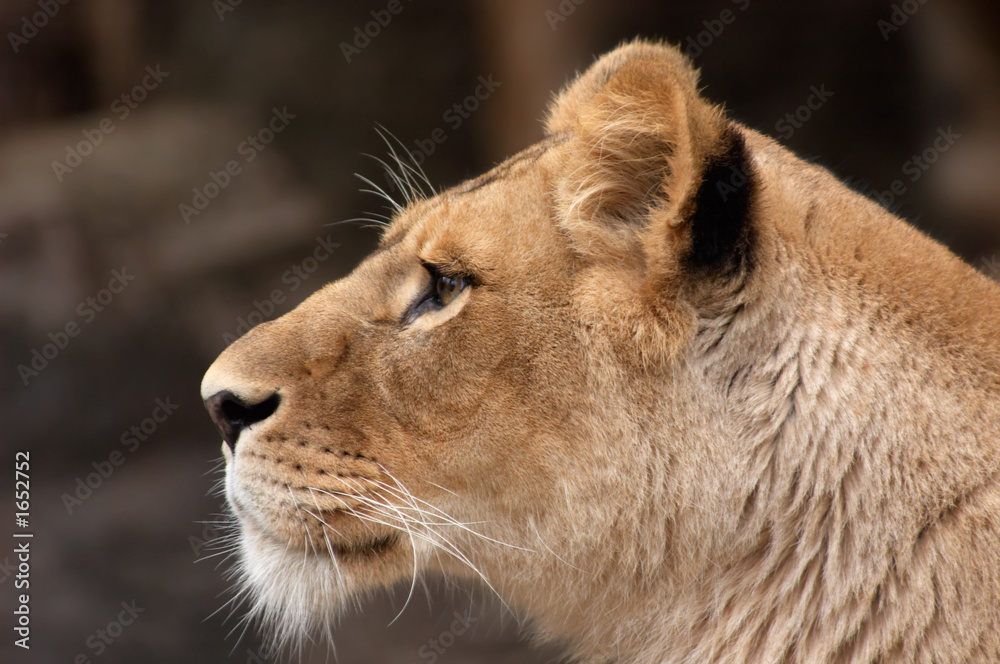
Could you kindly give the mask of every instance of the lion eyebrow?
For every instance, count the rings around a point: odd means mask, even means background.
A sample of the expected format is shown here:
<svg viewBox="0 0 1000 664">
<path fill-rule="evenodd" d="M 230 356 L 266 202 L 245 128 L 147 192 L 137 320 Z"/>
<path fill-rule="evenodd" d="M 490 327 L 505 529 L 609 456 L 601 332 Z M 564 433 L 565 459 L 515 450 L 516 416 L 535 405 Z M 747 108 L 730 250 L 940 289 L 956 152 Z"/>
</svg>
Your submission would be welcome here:
<svg viewBox="0 0 1000 664">
<path fill-rule="evenodd" d="M 406 232 L 401 232 L 396 234 L 394 238 L 385 244 L 381 244 L 374 249 L 368 256 L 373 256 L 385 252 L 397 245 L 400 244 L 406 235 Z"/>
<path fill-rule="evenodd" d="M 514 155 L 485 173 L 474 179 L 462 183 L 432 198 L 425 200 L 425 205 L 440 202 L 446 198 L 458 197 L 475 191 L 491 183 L 506 177 L 514 167 L 529 165 L 535 162 L 551 148 L 564 142 L 570 137 L 568 133 L 560 133 L 548 137 Z M 400 243 L 406 236 L 409 229 L 405 229 L 400 232 L 395 233 L 391 240 L 376 247 L 368 256 L 373 256 L 388 250 Z"/>
<path fill-rule="evenodd" d="M 532 164 L 552 147 L 558 145 L 569 137 L 565 134 L 557 134 L 546 138 L 514 155 L 485 173 L 474 179 L 461 184 L 444 193 L 456 197 L 473 192 L 491 183 L 506 177 L 515 166 Z"/>
</svg>

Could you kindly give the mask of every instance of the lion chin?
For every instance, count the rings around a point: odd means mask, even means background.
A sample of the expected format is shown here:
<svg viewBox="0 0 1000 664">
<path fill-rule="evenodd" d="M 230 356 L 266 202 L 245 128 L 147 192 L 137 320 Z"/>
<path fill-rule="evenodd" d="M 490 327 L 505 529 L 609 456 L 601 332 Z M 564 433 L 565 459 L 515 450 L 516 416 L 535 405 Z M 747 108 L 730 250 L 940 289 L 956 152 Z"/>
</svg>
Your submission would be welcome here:
<svg viewBox="0 0 1000 664">
<path fill-rule="evenodd" d="M 240 584 L 238 596 L 245 600 L 249 613 L 269 628 L 272 637 L 271 650 L 301 649 L 305 641 L 318 633 L 327 633 L 336 620 L 357 598 L 374 589 L 391 584 L 413 567 L 411 559 L 426 555 L 424 548 L 411 541 L 405 541 L 405 531 L 364 520 L 350 512 L 365 509 L 362 495 L 353 500 L 346 491 L 335 499 L 322 495 L 301 506 L 294 499 L 292 486 L 282 485 L 285 496 L 260 495 L 261 487 L 251 482 L 241 482 L 229 467 L 234 457 L 228 443 L 223 443 L 223 452 L 227 465 L 225 492 L 238 532 L 237 559 L 232 572 Z"/>
<path fill-rule="evenodd" d="M 480 585 L 529 620 L 537 636 L 566 644 L 570 657 L 585 664 L 745 663 L 944 664 L 1000 662 L 1000 287 L 900 219 L 727 114 L 700 94 L 697 70 L 675 47 L 637 40 L 606 54 L 558 95 L 547 114 L 545 138 L 487 173 L 432 196 L 416 165 L 402 161 L 390 176 L 408 194 L 373 252 L 349 276 L 325 286 L 288 314 L 255 327 L 220 354 L 204 376 L 201 395 L 222 437 L 240 600 L 286 644 L 331 628 L 340 612 L 374 591 L 435 574 Z"/>
</svg>

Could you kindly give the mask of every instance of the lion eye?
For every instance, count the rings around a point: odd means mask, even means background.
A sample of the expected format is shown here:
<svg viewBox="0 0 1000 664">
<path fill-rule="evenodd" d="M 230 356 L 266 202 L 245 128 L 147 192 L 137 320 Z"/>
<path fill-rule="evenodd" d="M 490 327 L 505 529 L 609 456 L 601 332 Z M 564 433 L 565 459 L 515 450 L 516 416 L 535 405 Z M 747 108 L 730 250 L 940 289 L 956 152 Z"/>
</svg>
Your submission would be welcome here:
<svg viewBox="0 0 1000 664">
<path fill-rule="evenodd" d="M 474 283 L 472 277 L 447 275 L 442 273 L 437 267 L 431 264 L 424 264 L 425 269 L 429 272 L 431 278 L 425 290 L 408 309 L 403 318 L 404 322 L 411 322 L 427 311 L 443 309 L 456 299 L 461 292 Z"/>
<path fill-rule="evenodd" d="M 447 306 L 467 286 L 467 280 L 464 278 L 455 278 L 445 275 L 438 275 L 436 278 L 435 288 L 438 300 L 441 306 Z"/>
</svg>

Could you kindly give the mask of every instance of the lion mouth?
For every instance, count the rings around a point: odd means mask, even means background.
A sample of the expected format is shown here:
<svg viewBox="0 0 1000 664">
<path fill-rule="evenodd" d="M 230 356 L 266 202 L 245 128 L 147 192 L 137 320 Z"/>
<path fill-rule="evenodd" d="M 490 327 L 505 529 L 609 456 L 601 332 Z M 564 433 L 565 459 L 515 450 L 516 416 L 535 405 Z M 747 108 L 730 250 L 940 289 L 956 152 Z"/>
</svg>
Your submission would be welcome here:
<svg viewBox="0 0 1000 664">
<path fill-rule="evenodd" d="M 304 520 L 304 536 L 310 541 L 302 543 L 317 555 L 332 555 L 340 562 L 364 562 L 385 555 L 399 543 L 399 533 L 384 526 L 368 523 L 355 509 L 335 508 L 309 514 Z"/>
<path fill-rule="evenodd" d="M 330 543 L 330 548 L 338 560 L 347 560 L 361 562 L 378 557 L 386 553 L 398 544 L 398 534 L 388 534 L 374 539 L 345 543 Z"/>
<path fill-rule="evenodd" d="M 385 526 L 368 522 L 364 517 L 365 506 L 346 507 L 339 498 L 340 505 L 317 505 L 310 509 L 279 501 L 262 503 L 250 500 L 249 504 L 235 498 L 231 503 L 241 525 L 252 528 L 286 548 L 298 549 L 317 557 L 333 557 L 339 562 L 367 562 L 387 554 L 400 543 L 399 534 Z"/>
</svg>

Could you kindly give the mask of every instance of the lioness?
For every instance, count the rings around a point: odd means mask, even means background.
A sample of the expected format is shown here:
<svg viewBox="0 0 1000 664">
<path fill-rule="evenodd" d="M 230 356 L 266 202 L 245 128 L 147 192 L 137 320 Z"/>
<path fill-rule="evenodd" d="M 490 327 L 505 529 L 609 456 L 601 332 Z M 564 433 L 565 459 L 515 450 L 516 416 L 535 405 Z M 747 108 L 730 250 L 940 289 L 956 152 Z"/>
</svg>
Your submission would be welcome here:
<svg viewBox="0 0 1000 664">
<path fill-rule="evenodd" d="M 638 40 L 605 55 L 558 96 L 547 115 L 547 138 L 476 179 L 404 207 L 384 232 L 379 248 L 346 278 L 326 286 L 284 317 L 256 327 L 222 353 L 203 378 L 202 395 L 225 440 L 226 494 L 239 526 L 240 573 L 254 610 L 286 636 L 328 623 L 358 595 L 430 572 L 479 579 L 530 620 L 542 637 L 566 642 L 574 659 L 586 663 L 749 662 L 998 662 L 1000 651 L 1000 288 L 914 228 L 761 134 L 734 122 L 698 94 L 696 69 L 673 47 Z"/>
</svg>

